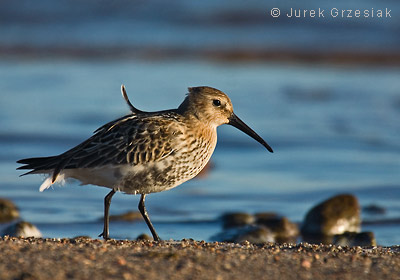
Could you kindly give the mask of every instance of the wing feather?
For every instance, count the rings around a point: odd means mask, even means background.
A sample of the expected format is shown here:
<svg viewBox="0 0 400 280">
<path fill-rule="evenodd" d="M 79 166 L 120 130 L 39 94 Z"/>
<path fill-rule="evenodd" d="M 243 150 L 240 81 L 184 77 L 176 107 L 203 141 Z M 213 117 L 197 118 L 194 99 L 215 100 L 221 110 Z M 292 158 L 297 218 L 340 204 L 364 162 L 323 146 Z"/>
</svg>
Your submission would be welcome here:
<svg viewBox="0 0 400 280">
<path fill-rule="evenodd" d="M 176 146 L 177 137 L 183 134 L 182 123 L 179 121 L 180 115 L 169 112 L 165 114 L 150 115 L 152 114 L 134 115 L 128 115 L 106 124 L 96 130 L 94 135 L 82 143 L 62 154 L 54 157 L 25 159 L 18 162 L 25 164 L 18 169 L 34 169 L 28 173 L 37 173 L 53 171 L 52 182 L 56 180 L 62 169 L 101 167 L 107 165 L 119 165 L 124 164 L 137 165 L 152 161 L 158 161 L 173 153 Z"/>
</svg>

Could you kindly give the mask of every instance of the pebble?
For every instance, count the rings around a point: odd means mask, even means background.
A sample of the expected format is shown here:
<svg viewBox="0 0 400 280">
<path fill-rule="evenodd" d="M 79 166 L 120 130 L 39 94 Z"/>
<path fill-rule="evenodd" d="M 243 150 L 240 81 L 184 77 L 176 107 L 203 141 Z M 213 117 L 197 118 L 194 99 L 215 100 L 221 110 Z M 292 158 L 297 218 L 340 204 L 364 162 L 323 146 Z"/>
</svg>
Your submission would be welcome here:
<svg viewBox="0 0 400 280">
<path fill-rule="evenodd" d="M 221 218 L 223 225 L 223 231 L 215 236 L 210 238 L 221 241 L 236 242 L 240 242 L 244 240 L 247 240 L 252 243 L 257 244 L 265 243 L 267 242 L 292 243 L 296 242 L 299 235 L 299 230 L 297 224 L 289 221 L 286 217 L 282 217 L 272 212 L 264 212 L 253 215 L 241 212 L 231 213 L 224 214 Z"/>
<path fill-rule="evenodd" d="M 335 235 L 333 238 L 333 243 L 334 245 L 343 246 L 361 246 L 365 247 L 376 246 L 376 240 L 374 235 L 373 232 L 363 232 L 359 233 L 351 232 L 346 232 L 340 235 Z"/>
<path fill-rule="evenodd" d="M 124 266 L 128 263 L 127 262 L 125 258 L 120 256 L 120 257 L 117 258 L 117 263 L 122 266 Z"/>
<path fill-rule="evenodd" d="M 152 241 L 154 239 L 147 234 L 143 234 L 145 233 L 141 234 L 135 239 L 139 241 L 142 240 Z"/>
<path fill-rule="evenodd" d="M 5 223 L 10 222 L 14 220 L 19 218 L 19 213 L 18 209 L 14 203 L 8 199 L 0 198 L 0 223 Z"/>
<path fill-rule="evenodd" d="M 238 243 L 245 241 L 247 241 L 253 244 L 261 244 L 271 242 L 275 242 L 274 234 L 268 228 L 260 226 L 254 226 L 250 228 L 249 228 L 245 231 L 241 233 L 234 237 L 233 242 Z"/>
<path fill-rule="evenodd" d="M 266 243 L 271 242 L 275 242 L 275 238 L 273 233 L 267 228 L 263 226 L 253 225 L 243 227 L 227 229 L 211 237 L 211 239 L 224 242 L 228 242 L 241 243 L 245 241 L 249 243 L 258 244 Z"/>
<path fill-rule="evenodd" d="M 343 195 L 338 195 L 326 200 L 312 208 L 305 216 L 301 229 L 302 235 L 317 235 L 332 236 L 338 234 L 342 234 L 345 232 L 359 232 L 361 223 L 360 214 L 360 207 L 357 199 L 355 196 L 347 194 L 341 194 Z"/>
<path fill-rule="evenodd" d="M 311 262 L 308 260 L 307 259 L 303 259 L 301 262 L 301 266 L 306 269 L 310 269 L 311 267 Z"/>
<path fill-rule="evenodd" d="M 265 213 L 255 214 L 256 219 L 256 224 L 264 226 L 271 230 L 273 232 L 276 242 L 281 243 L 295 243 L 299 234 L 299 230 L 298 225 L 288 220 L 290 219 L 283 217 L 279 217 L 278 215 L 271 213 L 263 214 Z"/>
<path fill-rule="evenodd" d="M 256 218 L 252 215 L 247 213 L 236 212 L 238 213 L 228 213 L 221 216 L 221 219 L 223 224 L 223 228 L 226 229 L 238 227 L 242 227 L 254 223 L 255 219 Z"/>
<path fill-rule="evenodd" d="M 29 222 L 21 221 L 7 227 L 2 233 L 2 236 L 6 236 L 6 235 L 10 236 L 19 237 L 42 237 L 42 235 L 38 228 Z"/>
</svg>

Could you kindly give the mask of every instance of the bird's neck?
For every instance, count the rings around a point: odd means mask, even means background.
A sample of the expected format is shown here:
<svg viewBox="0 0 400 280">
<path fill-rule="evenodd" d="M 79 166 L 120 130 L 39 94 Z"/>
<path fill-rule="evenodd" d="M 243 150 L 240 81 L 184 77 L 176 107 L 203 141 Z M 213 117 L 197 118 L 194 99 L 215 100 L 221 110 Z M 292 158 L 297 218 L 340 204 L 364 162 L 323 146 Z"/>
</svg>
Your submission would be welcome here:
<svg viewBox="0 0 400 280">
<path fill-rule="evenodd" d="M 188 95 L 180 105 L 177 110 L 177 112 L 183 115 L 185 115 L 189 110 L 190 112 L 190 106 L 189 97 Z"/>
<path fill-rule="evenodd" d="M 177 112 L 182 115 L 187 119 L 192 119 L 200 121 L 201 119 L 201 113 L 198 109 L 198 107 L 195 101 L 191 99 L 189 95 L 188 95 L 184 100 L 179 107 L 178 106 Z"/>
<path fill-rule="evenodd" d="M 199 139 L 200 138 L 210 143 L 212 145 L 210 146 L 215 146 L 217 139 L 217 132 L 216 127 L 209 124 L 209 123 L 192 118 L 192 119 L 187 121 L 187 126 L 191 128 L 188 130 L 194 133 L 195 138 Z"/>
</svg>

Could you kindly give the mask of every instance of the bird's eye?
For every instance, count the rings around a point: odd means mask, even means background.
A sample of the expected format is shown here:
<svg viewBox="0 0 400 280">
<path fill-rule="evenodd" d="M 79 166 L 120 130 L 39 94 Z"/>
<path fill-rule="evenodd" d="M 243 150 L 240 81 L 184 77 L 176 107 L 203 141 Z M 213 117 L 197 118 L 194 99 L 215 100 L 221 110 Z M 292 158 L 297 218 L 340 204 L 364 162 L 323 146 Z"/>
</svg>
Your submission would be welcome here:
<svg viewBox="0 0 400 280">
<path fill-rule="evenodd" d="M 214 100 L 213 101 L 213 105 L 217 107 L 221 106 L 221 101 L 217 99 L 216 99 Z"/>
</svg>

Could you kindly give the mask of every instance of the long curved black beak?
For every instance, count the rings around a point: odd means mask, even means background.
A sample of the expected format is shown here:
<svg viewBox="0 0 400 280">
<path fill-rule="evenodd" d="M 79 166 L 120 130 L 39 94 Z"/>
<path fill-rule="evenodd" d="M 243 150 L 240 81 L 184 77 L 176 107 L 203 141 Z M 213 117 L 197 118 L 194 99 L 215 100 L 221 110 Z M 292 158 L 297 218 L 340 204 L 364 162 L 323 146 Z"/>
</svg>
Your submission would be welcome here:
<svg viewBox="0 0 400 280">
<path fill-rule="evenodd" d="M 249 127 L 240 119 L 233 113 L 232 112 L 231 118 L 230 116 L 228 124 L 233 126 L 237 128 L 251 137 L 264 146 L 269 152 L 273 153 L 273 151 L 271 147 L 254 131 Z"/>
</svg>

